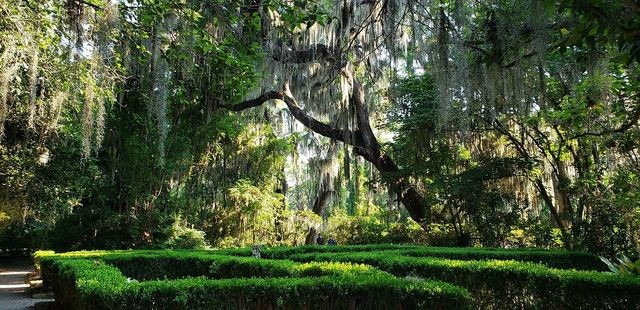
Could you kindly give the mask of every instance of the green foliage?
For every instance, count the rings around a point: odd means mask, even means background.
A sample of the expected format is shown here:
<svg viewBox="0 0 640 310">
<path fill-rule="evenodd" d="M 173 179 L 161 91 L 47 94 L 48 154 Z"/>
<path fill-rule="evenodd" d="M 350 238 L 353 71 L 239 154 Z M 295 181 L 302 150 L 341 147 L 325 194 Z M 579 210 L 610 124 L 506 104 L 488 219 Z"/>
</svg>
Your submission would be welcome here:
<svg viewBox="0 0 640 310">
<path fill-rule="evenodd" d="M 443 128 L 447 127 L 449 123 L 443 123 L 438 108 L 436 83 L 434 77 L 428 74 L 424 74 L 420 76 L 411 76 L 398 81 L 394 89 L 398 107 L 390 111 L 391 124 L 397 126 L 398 136 L 391 147 L 398 162 L 405 174 L 423 177 L 432 177 L 441 173 L 446 173 L 445 168 L 458 160 L 454 147 L 444 140 Z"/>
<path fill-rule="evenodd" d="M 320 1 L 313 1 L 297 0 L 292 2 L 277 0 L 267 2 L 267 9 L 278 12 L 284 22 L 281 26 L 284 31 L 292 33 L 298 28 L 309 28 L 315 24 L 325 25 L 334 18 L 329 11 L 329 8 L 327 3 Z"/>
<path fill-rule="evenodd" d="M 631 275 L 640 276 L 640 258 L 634 262 L 626 256 L 623 255 L 621 258 L 616 258 L 616 261 L 612 261 L 604 257 L 599 258 L 606 264 L 610 271 L 617 274 L 626 275 Z"/>
<path fill-rule="evenodd" d="M 442 308 L 453 305 L 457 308 L 467 308 L 464 296 L 450 287 L 428 284 L 416 283 L 391 277 L 376 276 L 360 278 L 326 277 L 290 279 L 237 279 L 219 280 L 187 279 L 168 282 L 151 282 L 132 285 L 133 292 L 124 298 L 124 307 L 132 307 L 129 309 L 144 309 L 159 303 L 169 309 L 201 309 L 235 307 L 250 308 L 266 306 L 288 308 L 311 307 L 322 307 L 328 304 L 330 309 L 339 309 L 356 303 L 356 309 L 381 306 L 411 308 L 425 307 Z"/>
<path fill-rule="evenodd" d="M 0 118 L 0 209 L 7 217 L 0 224 L 3 246 L 52 247 L 57 249 L 155 247 L 176 246 L 167 229 L 173 216 L 180 214 L 198 230 L 206 232 L 206 242 L 215 242 L 231 235 L 236 237 L 235 245 L 245 243 L 248 237 L 232 225 L 240 222 L 242 213 L 232 213 L 226 192 L 239 180 L 246 179 L 266 193 L 272 192 L 280 178 L 271 172 L 281 169 L 283 157 L 289 152 L 289 141 L 277 137 L 264 119 L 248 120 L 242 116 L 217 109 L 218 101 L 239 101 L 256 80 L 255 61 L 262 56 L 259 44 L 248 44 L 243 37 L 231 35 L 218 36 L 216 30 L 228 26 L 228 13 L 239 5 L 230 1 L 222 11 L 213 3 L 158 1 L 143 2 L 136 8 L 100 0 L 95 6 L 73 1 L 28 3 L 0 0 L 1 19 L 0 44 L 1 91 Z M 259 33 L 260 17 L 256 15 L 232 22 L 248 37 Z M 316 15 L 304 22 L 324 20 L 320 8 L 309 8 Z M 196 231 L 182 230 L 191 240 L 200 239 Z M 32 60 L 33 49 L 39 50 L 39 62 Z M 35 90 L 36 102 L 32 104 L 30 87 Z M 15 74 L 5 84 L 5 72 Z M 303 16 L 308 8 L 297 7 Z M 202 247 L 203 243 L 199 241 L 189 246 Z M 32 77 L 37 83 L 23 83 Z M 274 8 L 284 4 L 272 3 Z"/>
<path fill-rule="evenodd" d="M 318 231 L 342 244 L 407 243 L 454 246 L 537 247 L 586 250 L 609 257 L 636 252 L 640 242 L 640 182 L 638 114 L 640 40 L 638 5 L 630 1 L 579 0 L 541 1 L 390 1 L 375 15 L 357 1 L 269 0 L 253 6 L 240 1 L 152 0 L 126 4 L 121 1 L 32 1 L 0 0 L 0 248 L 28 247 L 60 249 L 193 248 L 299 244 L 309 232 Z M 371 149 L 374 159 L 383 154 L 390 172 L 383 172 L 357 155 L 363 151 L 322 136 L 309 131 L 302 134 L 279 102 L 236 113 L 222 107 L 246 99 L 252 91 L 279 90 L 287 78 L 300 102 L 300 107 L 313 118 L 348 133 L 360 144 L 362 124 L 355 124 L 350 100 L 330 101 L 349 94 L 350 69 L 364 87 L 369 123 L 380 141 Z M 426 230 L 411 220 L 399 200 L 404 191 L 391 189 L 400 182 L 409 185 L 433 207 Z M 331 152 L 339 162 L 329 173 L 298 169 Z M 316 214 L 309 210 L 320 187 L 332 188 L 326 208 Z M 564 264 L 524 253 L 520 260 L 542 261 L 555 267 Z M 476 257 L 467 251 L 442 257 Z M 397 70 L 405 61 L 406 73 Z M 296 58 L 315 58 L 310 63 Z M 579 260 L 574 266 L 590 264 Z"/>
<path fill-rule="evenodd" d="M 565 12 L 573 17 L 575 25 L 570 31 L 565 28 L 561 28 L 562 32 L 568 38 L 560 51 L 564 51 L 571 47 L 586 49 L 595 48 L 601 43 L 615 45 L 620 53 L 617 60 L 625 63 L 640 62 L 640 45 L 637 32 L 640 20 L 636 14 L 624 14 L 630 11 L 637 12 L 638 8 L 634 2 L 613 2 L 598 0 L 577 1 L 569 0 L 559 1 L 559 11 Z"/>
<path fill-rule="evenodd" d="M 462 260 L 512 260 L 526 262 L 539 263 L 553 268 L 604 271 L 604 267 L 598 260 L 596 256 L 592 254 L 580 252 L 562 251 L 555 251 L 532 249 L 507 249 L 459 248 L 445 248 L 433 247 L 431 248 L 421 248 L 397 251 L 402 255 L 416 257 L 437 257 Z"/>
<path fill-rule="evenodd" d="M 469 215 L 470 220 L 478 235 L 478 238 L 483 246 L 504 246 L 512 230 L 511 228 L 517 226 L 522 215 L 521 206 L 513 197 L 507 194 L 493 191 L 488 191 L 469 195 L 467 199 L 464 209 Z M 476 199 L 471 199 L 474 195 Z M 474 200 L 474 204 L 469 202 Z"/>
<path fill-rule="evenodd" d="M 378 252 L 383 251 L 390 255 L 399 255 L 415 257 L 434 257 L 463 260 L 513 260 L 517 261 L 539 263 L 553 268 L 604 271 L 606 267 L 597 256 L 589 253 L 561 250 L 519 249 L 475 248 L 447 247 L 430 247 L 405 244 L 371 244 L 367 245 L 342 246 L 309 246 L 287 247 L 268 247 L 263 249 L 261 253 L 265 258 L 285 259 L 293 255 L 311 253 L 337 253 L 360 252 Z M 250 250 L 244 249 L 235 249 L 223 250 L 222 253 L 233 255 L 250 256 Z"/>
<path fill-rule="evenodd" d="M 427 237 L 423 230 L 416 223 L 390 223 L 381 221 L 380 218 L 372 215 L 367 216 L 362 214 L 351 216 L 345 213 L 339 212 L 335 212 L 333 216 L 329 218 L 329 225 L 326 235 L 336 240 L 338 244 L 349 245 L 384 243 L 400 243 L 425 242 Z"/>
<path fill-rule="evenodd" d="M 45 252 L 36 253 L 35 259 L 45 277 L 68 304 L 97 308 L 113 307 L 120 308 L 138 307 L 143 308 L 153 304 L 174 308 L 223 307 L 234 300 L 248 306 L 271 305 L 280 298 L 283 308 L 298 307 L 304 304 L 318 307 L 330 301 L 336 307 L 347 301 L 366 308 L 375 302 L 392 307 L 443 307 L 440 302 L 449 302 L 464 308 L 466 293 L 452 286 L 422 278 L 444 281 L 465 287 L 471 292 L 474 307 L 507 309 L 556 307 L 565 308 L 632 308 L 638 306 L 633 296 L 640 290 L 640 283 L 637 277 L 621 276 L 602 272 L 569 270 L 568 268 L 589 268 L 594 261 L 602 265 L 596 256 L 582 253 L 525 249 L 521 250 L 509 250 L 473 248 L 439 248 L 405 245 L 383 244 L 383 245 L 277 247 L 263 249 L 264 256 L 273 259 L 259 259 L 250 257 L 250 249 L 210 251 L 98 251 L 61 253 Z M 103 276 L 107 279 L 104 286 L 92 279 Z M 555 269 L 529 262 L 540 262 L 565 269 Z M 392 277 L 387 272 L 399 277 L 410 276 L 405 279 Z M 136 280 L 127 283 L 126 276 Z M 220 296 L 212 302 L 211 295 Z M 445 259 L 441 257 L 463 259 L 459 260 Z M 240 257 L 227 255 L 245 255 Z"/>
<path fill-rule="evenodd" d="M 286 260 L 268 260 L 249 257 L 242 257 L 228 256 L 229 251 L 164 251 L 154 250 L 144 251 L 136 250 L 134 251 L 85 251 L 56 254 L 51 251 L 40 251 L 35 254 L 36 265 L 40 265 L 43 257 L 53 256 L 67 258 L 96 259 L 117 267 L 127 276 L 140 281 L 168 279 L 176 279 L 203 276 L 216 279 L 244 277 L 248 278 L 259 277 L 296 277 L 319 276 L 351 276 L 371 274 L 380 272 L 368 266 L 351 264 L 335 263 L 307 263 L 301 264 Z"/>
<path fill-rule="evenodd" d="M 170 249 L 190 249 L 199 250 L 207 248 L 209 246 L 205 238 L 205 232 L 184 226 L 178 218 L 166 233 L 168 236 L 167 240 L 163 243 L 163 247 Z"/>
<path fill-rule="evenodd" d="M 419 281 L 397 278 L 367 267 L 341 264 L 300 264 L 284 261 L 272 261 L 244 258 L 218 257 L 207 255 L 202 252 L 191 254 L 184 252 L 81 252 L 58 255 L 51 253 L 38 253 L 36 258 L 42 266 L 42 271 L 49 283 L 53 284 L 59 301 L 64 305 L 82 309 L 147 309 L 151 308 L 174 309 L 192 309 L 266 307 L 293 308 L 305 307 L 339 309 L 353 305 L 365 309 L 373 307 L 432 308 L 443 309 L 447 307 L 469 308 L 469 297 L 465 290 L 446 283 L 435 281 Z M 103 259 L 110 262 L 132 259 L 144 262 L 143 257 L 150 259 L 161 257 L 171 260 L 187 258 L 218 262 L 246 275 L 244 267 L 255 266 L 250 268 L 269 278 L 238 278 L 239 274 L 230 279 L 209 279 L 202 277 L 156 281 L 128 281 L 119 270 L 104 263 Z M 284 276 L 283 272 L 289 270 L 301 277 L 280 278 L 271 276 Z M 254 268 L 258 266 L 271 266 L 271 269 Z M 213 267 L 214 272 L 229 270 Z M 183 269 L 189 266 L 181 265 Z"/>
<path fill-rule="evenodd" d="M 491 186 L 494 183 L 526 173 L 531 170 L 533 162 L 524 158 L 501 157 L 472 153 L 469 148 L 473 141 L 466 140 L 451 134 L 457 130 L 456 123 L 461 121 L 454 116 L 448 117 L 443 116 L 437 97 L 436 78 L 426 73 L 419 76 L 411 76 L 398 80 L 394 89 L 398 107 L 392 111 L 391 118 L 397 126 L 398 136 L 391 147 L 398 158 L 404 174 L 415 177 L 417 181 L 429 187 L 429 199 L 434 203 L 442 206 L 448 224 L 438 223 L 429 232 L 428 244 L 439 246 L 469 246 L 473 238 L 482 246 L 500 246 L 505 245 L 507 237 L 512 228 L 520 224 L 522 204 L 502 189 Z M 461 114 L 454 105 L 448 113 Z"/>
<path fill-rule="evenodd" d="M 634 308 L 639 306 L 637 298 L 632 297 L 640 292 L 640 281 L 633 277 L 620 277 L 612 274 L 597 272 L 552 269 L 537 264 L 509 261 L 488 260 L 484 261 L 466 261 L 442 259 L 427 257 L 420 258 L 401 256 L 392 252 L 371 253 L 337 253 L 305 254 L 291 255 L 290 259 L 298 261 L 327 261 L 360 263 L 370 265 L 398 276 L 415 276 L 446 281 L 465 287 L 470 291 L 477 306 L 481 308 L 513 309 L 528 308 L 543 309 L 551 307 L 578 309 L 607 308 Z"/>
</svg>

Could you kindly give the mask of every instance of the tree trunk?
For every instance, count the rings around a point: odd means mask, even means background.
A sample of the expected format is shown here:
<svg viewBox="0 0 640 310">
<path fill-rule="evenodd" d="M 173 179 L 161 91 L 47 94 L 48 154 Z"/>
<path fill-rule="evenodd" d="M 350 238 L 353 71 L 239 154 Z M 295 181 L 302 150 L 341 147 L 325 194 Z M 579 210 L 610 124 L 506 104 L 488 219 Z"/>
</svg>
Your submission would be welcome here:
<svg viewBox="0 0 640 310">
<path fill-rule="evenodd" d="M 276 241 L 280 242 L 285 240 L 285 229 L 283 226 L 283 224 L 286 220 L 283 215 L 287 208 L 286 197 L 288 189 L 288 185 L 286 181 L 286 178 L 284 174 L 284 166 L 282 174 L 283 173 L 281 181 L 281 188 L 276 189 L 276 193 L 282 194 L 282 198 L 279 212 L 276 216 L 274 225 L 276 234 Z"/>
<path fill-rule="evenodd" d="M 357 154 L 373 164 L 381 173 L 384 177 L 388 177 L 391 189 L 398 194 L 400 202 L 404 205 L 413 220 L 426 229 L 431 219 L 431 206 L 427 205 L 423 197 L 410 183 L 406 177 L 398 175 L 399 169 L 393 160 L 383 152 L 371 128 L 368 111 L 364 99 L 364 91 L 358 81 L 353 78 L 353 91 L 350 101 L 354 108 L 356 116 L 357 130 L 340 129 L 328 124 L 319 121 L 302 110 L 292 96 L 286 83 L 284 91 L 273 91 L 267 92 L 255 99 L 249 100 L 236 104 L 229 105 L 222 102 L 218 106 L 233 111 L 239 111 L 261 105 L 268 101 L 277 99 L 284 101 L 294 118 L 311 130 L 323 136 L 351 145 Z"/>
<path fill-rule="evenodd" d="M 565 248 L 570 249 L 572 248 L 571 236 L 569 234 L 561 219 L 561 218 L 556 209 L 554 204 L 545 187 L 541 179 L 537 178 L 535 181 L 535 185 L 542 197 L 545 203 L 548 208 L 553 219 L 556 223 L 561 232 L 562 237 L 565 244 L 564 243 Z"/>
<path fill-rule="evenodd" d="M 322 217 L 324 212 L 325 207 L 331 195 L 332 191 L 324 188 L 318 193 L 318 195 L 316 198 L 312 207 L 312 212 L 317 215 Z M 314 227 L 311 227 L 308 232 L 305 239 L 305 245 L 312 245 L 316 244 L 316 241 L 318 233 Z"/>
<path fill-rule="evenodd" d="M 391 178 L 389 184 L 392 190 L 398 194 L 400 202 L 404 205 L 413 220 L 420 224 L 425 230 L 430 221 L 430 206 L 427 206 L 422 196 L 409 182 L 406 177 L 398 175 L 400 170 L 391 157 L 386 154 L 382 151 L 379 143 L 370 126 L 369 115 L 367 107 L 364 100 L 364 93 L 363 89 L 357 80 L 354 80 L 354 87 L 351 102 L 355 109 L 356 113 L 358 128 L 356 134 L 363 137 L 354 139 L 357 145 L 354 145 L 356 153 L 370 162 L 380 171 L 382 175 Z"/>
<path fill-rule="evenodd" d="M 372 154 L 367 150 L 356 148 L 356 153 L 372 163 L 383 175 L 392 176 L 389 184 L 392 190 L 397 194 L 400 201 L 407 210 L 412 219 L 418 223 L 424 228 L 429 224 L 431 219 L 430 206 L 427 206 L 422 196 L 408 181 L 405 177 L 397 176 L 399 169 L 393 160 L 387 155 L 378 150 L 376 154 Z"/>
</svg>

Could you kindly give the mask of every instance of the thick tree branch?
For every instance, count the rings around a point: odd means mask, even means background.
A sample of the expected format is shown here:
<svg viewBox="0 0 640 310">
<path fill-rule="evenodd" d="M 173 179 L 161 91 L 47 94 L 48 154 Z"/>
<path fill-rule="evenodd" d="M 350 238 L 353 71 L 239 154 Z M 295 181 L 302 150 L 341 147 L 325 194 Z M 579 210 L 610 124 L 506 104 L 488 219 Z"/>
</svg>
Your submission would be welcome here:
<svg viewBox="0 0 640 310">
<path fill-rule="evenodd" d="M 304 112 L 293 98 L 289 96 L 284 96 L 283 100 L 287 105 L 290 111 L 295 118 L 306 127 L 323 136 L 343 142 L 352 145 L 354 145 L 356 141 L 351 141 L 350 137 L 354 136 L 351 132 L 339 129 L 335 127 L 317 120 Z"/>
<path fill-rule="evenodd" d="M 431 207 L 426 204 L 421 194 L 412 186 L 407 178 L 395 175 L 400 170 L 393 160 L 381 150 L 377 140 L 371 129 L 364 99 L 364 93 L 360 84 L 354 80 L 354 92 L 351 97 L 351 102 L 356 110 L 358 126 L 358 131 L 354 132 L 347 130 L 343 130 L 317 120 L 300 108 L 288 89 L 288 85 L 285 84 L 284 91 L 271 91 L 263 94 L 257 98 L 232 105 L 221 102 L 217 106 L 233 111 L 238 111 L 259 106 L 268 101 L 278 99 L 284 102 L 295 119 L 314 132 L 334 140 L 353 146 L 355 153 L 372 163 L 380 172 L 391 176 L 390 186 L 395 191 L 413 219 L 426 229 L 431 219 Z"/>
<path fill-rule="evenodd" d="M 357 141 L 351 141 L 350 137 L 355 136 L 352 132 L 343 130 L 322 122 L 309 115 L 303 110 L 298 105 L 294 98 L 281 91 L 269 91 L 254 99 L 245 101 L 235 104 L 227 104 L 223 102 L 219 102 L 218 106 L 231 111 L 239 111 L 259 106 L 270 100 L 282 100 L 287 106 L 289 110 L 295 119 L 314 132 L 326 137 L 333 139 L 352 145 L 356 144 Z"/>
<path fill-rule="evenodd" d="M 364 91 L 361 84 L 355 79 L 353 79 L 353 93 L 350 101 L 353 105 L 355 109 L 356 113 L 356 119 L 358 127 L 358 133 L 361 133 L 361 137 L 365 147 L 377 151 L 381 148 L 376 138 L 370 125 L 369 112 L 365 102 Z"/>
<path fill-rule="evenodd" d="M 259 106 L 268 101 L 277 99 L 281 100 L 284 98 L 284 94 L 281 92 L 274 91 L 270 91 L 265 93 L 254 99 L 245 101 L 235 104 L 227 104 L 223 102 L 219 102 L 218 106 L 228 110 L 235 111 L 240 111 L 251 108 Z"/>
<path fill-rule="evenodd" d="M 93 9 L 98 10 L 102 10 L 104 9 L 100 6 L 96 4 L 92 3 L 88 1 L 82 0 L 74 0 L 75 2 L 86 5 L 93 8 Z"/>
</svg>

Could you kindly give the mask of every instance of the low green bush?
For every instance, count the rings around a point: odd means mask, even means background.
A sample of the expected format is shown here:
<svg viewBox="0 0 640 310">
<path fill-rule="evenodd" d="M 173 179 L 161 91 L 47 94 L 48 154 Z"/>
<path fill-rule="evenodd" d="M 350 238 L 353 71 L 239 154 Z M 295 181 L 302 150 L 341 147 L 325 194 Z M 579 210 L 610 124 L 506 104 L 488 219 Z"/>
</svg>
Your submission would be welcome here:
<svg viewBox="0 0 640 310">
<path fill-rule="evenodd" d="M 107 304 L 111 304 L 116 302 L 127 284 L 127 278 L 116 268 L 97 260 L 65 258 L 59 258 L 49 255 L 46 257 L 40 257 L 39 261 L 42 277 L 47 285 L 52 287 L 57 303 L 62 306 L 61 309 L 89 309 L 88 303 L 97 302 Z"/>
<path fill-rule="evenodd" d="M 393 252 L 384 252 L 370 253 L 362 252 L 360 253 L 315 253 L 290 255 L 291 260 L 303 262 L 316 261 L 349 262 L 370 265 L 398 276 L 414 276 L 445 281 L 467 288 L 471 293 L 477 307 L 485 309 L 620 309 L 640 309 L 640 278 L 592 271 L 558 270 L 537 264 L 512 261 L 467 261 L 425 257 L 413 257 L 401 256 Z"/>
<path fill-rule="evenodd" d="M 554 268 L 567 269 L 606 271 L 607 267 L 597 256 L 589 253 L 561 250 L 519 249 L 475 248 L 436 247 L 394 244 L 378 244 L 376 245 L 334 246 L 320 246 L 316 245 L 292 247 L 272 247 L 263 249 L 262 254 L 264 258 L 285 259 L 294 254 L 334 252 L 338 253 L 349 252 L 364 252 L 395 251 L 398 255 L 421 257 L 435 257 L 464 260 L 487 260 L 491 259 L 502 260 L 514 260 L 518 261 L 540 263 Z M 251 250 L 246 248 L 221 250 L 220 253 L 242 256 L 251 256 Z"/>
<path fill-rule="evenodd" d="M 165 309 L 274 309 L 278 308 L 293 309 L 345 309 L 349 308 L 368 309 L 461 309 L 469 307 L 468 300 L 461 289 L 439 282 L 411 281 L 380 274 L 375 276 L 340 277 L 266 278 L 240 278 L 217 280 L 194 278 L 171 281 L 156 281 L 137 283 L 129 287 L 119 307 L 125 309 L 153 309 L 160 305 Z"/>
<path fill-rule="evenodd" d="M 294 254 L 313 253 L 336 252 L 366 252 L 377 251 L 396 250 L 410 248 L 418 248 L 419 246 L 396 244 L 375 244 L 371 245 L 328 246 L 322 245 L 308 245 L 292 247 L 266 247 L 261 250 L 262 257 L 276 259 L 282 259 Z M 243 256 L 252 256 L 251 248 L 237 248 L 233 249 L 216 250 L 216 253 L 223 253 L 228 255 Z"/>
<path fill-rule="evenodd" d="M 606 265 L 600 260 L 598 256 L 588 253 L 562 250 L 519 249 L 472 248 L 452 248 L 430 247 L 417 247 L 419 248 L 397 250 L 397 253 L 404 256 L 423 257 L 435 257 L 462 260 L 512 260 L 526 262 L 539 263 L 553 268 L 600 271 L 606 271 Z"/>
<path fill-rule="evenodd" d="M 175 219 L 173 224 L 164 231 L 167 236 L 167 240 L 162 245 L 163 248 L 168 249 L 187 249 L 200 250 L 208 248 L 210 247 L 205 237 L 205 232 L 200 230 L 195 229 L 184 226 L 180 217 Z"/>
<path fill-rule="evenodd" d="M 268 260 L 245 257 L 231 257 L 198 252 L 192 253 L 173 251 L 116 251 L 112 252 L 80 252 L 57 254 L 46 252 L 37 253 L 35 257 L 41 268 L 45 281 L 53 286 L 57 300 L 63 308 L 78 309 L 214 309 L 279 308 L 342 309 L 346 308 L 369 309 L 387 309 L 391 308 L 414 309 L 462 309 L 470 307 L 470 298 L 466 290 L 444 282 L 397 278 L 389 274 L 367 266 L 339 263 L 298 263 L 290 261 Z M 190 263 L 201 260 L 199 270 L 209 266 L 203 275 L 219 278 L 213 279 L 204 277 L 148 281 L 132 281 L 116 265 L 134 267 L 145 263 L 149 266 L 142 269 L 148 272 L 162 268 L 176 269 L 191 269 Z M 162 272 L 156 271 L 154 275 L 142 278 L 158 278 Z M 175 271 L 164 272 L 175 275 Z"/>
<path fill-rule="evenodd" d="M 164 251 L 134 251 L 92 252 L 70 252 L 62 254 L 58 257 L 74 258 L 97 259 L 118 268 L 127 277 L 141 281 L 169 279 L 176 279 L 203 276 L 216 279 L 244 277 L 248 278 L 255 277 L 292 277 L 342 275 L 359 275 L 382 272 L 369 266 L 340 263 L 341 264 L 323 262 L 319 263 L 312 262 L 303 264 L 287 260 L 271 260 L 248 257 L 240 257 L 220 255 L 215 255 L 210 252 Z M 45 255 L 56 255 L 51 252 L 41 252 L 40 256 Z"/>
<path fill-rule="evenodd" d="M 68 272 L 80 268 L 105 269 L 109 279 L 121 279 L 105 282 L 116 288 L 123 280 L 125 289 L 120 293 L 120 288 L 105 290 L 118 293 L 123 302 L 106 298 L 106 304 L 90 304 L 94 308 L 122 308 L 164 300 L 160 304 L 178 308 L 198 308 L 197 303 L 210 308 L 278 307 L 281 303 L 286 308 L 302 307 L 295 298 L 317 302 L 305 290 L 314 290 L 323 296 L 328 294 L 324 290 L 339 289 L 334 282 L 339 280 L 351 290 L 359 290 L 359 284 L 374 278 L 391 285 L 397 281 L 408 281 L 406 285 L 419 285 L 409 279 L 425 279 L 443 281 L 464 287 L 470 291 L 476 308 L 489 309 L 544 309 L 548 308 L 571 309 L 640 309 L 640 278 L 629 277 L 593 271 L 560 270 L 526 261 L 538 261 L 570 267 L 571 260 L 577 258 L 576 266 L 587 266 L 590 255 L 582 253 L 557 251 L 477 249 L 424 247 L 388 244 L 360 246 L 309 246 L 288 248 L 284 247 L 265 248 L 262 257 L 287 259 L 259 259 L 250 257 L 250 249 L 237 249 L 217 251 L 103 251 L 62 253 L 40 252 L 35 255 L 36 262 L 44 266 L 43 274 L 64 274 L 55 279 L 63 289 L 56 293 L 78 305 L 82 295 L 97 300 L 102 290 L 93 287 L 86 270 L 78 273 Z M 265 294 L 253 296 L 237 295 L 235 306 L 230 306 L 230 299 L 217 304 L 212 301 L 200 300 L 199 293 L 180 295 L 180 289 L 193 286 L 192 291 L 203 293 L 206 286 L 212 292 L 221 292 L 239 285 L 247 285 L 248 292 L 254 289 Z M 378 295 L 390 293 L 371 283 L 366 288 L 371 289 L 373 295 L 359 295 L 351 299 L 322 299 L 324 308 L 341 308 L 347 301 L 370 308 L 361 298 L 375 301 Z M 453 293 L 456 289 L 441 282 L 426 282 L 441 288 L 457 302 L 464 299 L 464 289 L 461 294 Z M 292 289 L 285 283 L 291 283 L 304 292 L 297 292 L 289 299 L 269 293 Z M 312 288 L 306 284 L 309 277 L 325 279 L 323 288 Z M 380 301 L 382 305 L 393 308 L 401 306 L 410 308 L 419 304 L 391 304 Z M 285 279 L 272 286 L 265 286 L 263 279 Z M 491 258 L 513 258 L 521 261 L 488 260 Z M 433 297 L 429 307 L 438 308 L 439 302 Z M 72 267 L 75 260 L 85 261 L 82 266 Z M 450 260 L 441 257 L 458 257 L 466 260 Z M 126 276 L 142 282 L 126 282 Z M 405 302 L 399 297 L 388 302 Z M 334 291 L 331 296 L 343 296 Z M 390 275 L 408 278 L 397 279 Z"/>
</svg>

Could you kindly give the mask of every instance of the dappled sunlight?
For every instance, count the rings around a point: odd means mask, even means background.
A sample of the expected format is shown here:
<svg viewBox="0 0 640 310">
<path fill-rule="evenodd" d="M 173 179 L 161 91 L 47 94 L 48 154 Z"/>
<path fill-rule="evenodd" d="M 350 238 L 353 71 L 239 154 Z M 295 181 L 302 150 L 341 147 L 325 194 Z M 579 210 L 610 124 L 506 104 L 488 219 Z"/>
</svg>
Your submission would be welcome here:
<svg viewBox="0 0 640 310">
<path fill-rule="evenodd" d="M 196 0 L 0 0 L 0 261 L 0 293 L 14 305 L 28 295 L 56 294 L 56 308 L 71 309 L 625 309 L 640 307 L 640 201 L 640 6 L 637 1 L 573 0 L 274 0 L 262 1 Z M 22 274 L 11 266 L 31 259 L 36 273 Z"/>
</svg>

